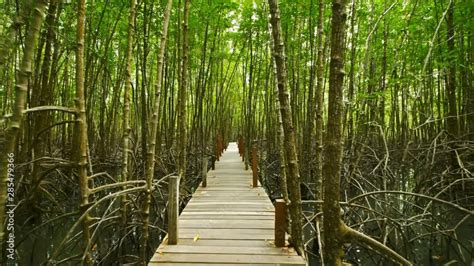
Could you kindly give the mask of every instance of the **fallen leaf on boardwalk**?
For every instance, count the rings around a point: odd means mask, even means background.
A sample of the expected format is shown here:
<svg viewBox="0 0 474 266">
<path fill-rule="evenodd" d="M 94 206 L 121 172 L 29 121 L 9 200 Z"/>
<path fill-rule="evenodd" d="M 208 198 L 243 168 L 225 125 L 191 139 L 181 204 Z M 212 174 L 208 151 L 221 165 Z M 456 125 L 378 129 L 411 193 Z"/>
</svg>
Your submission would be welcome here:
<svg viewBox="0 0 474 266">
<path fill-rule="evenodd" d="M 194 242 L 195 242 L 199 240 L 199 234 L 195 235 L 194 240 L 193 238 Z"/>
<path fill-rule="evenodd" d="M 286 253 L 291 253 L 295 252 L 294 248 L 288 247 L 285 247 L 281 248 L 282 251 Z"/>
<path fill-rule="evenodd" d="M 274 241 L 270 240 L 266 240 L 267 245 L 270 246 L 274 246 Z"/>
</svg>

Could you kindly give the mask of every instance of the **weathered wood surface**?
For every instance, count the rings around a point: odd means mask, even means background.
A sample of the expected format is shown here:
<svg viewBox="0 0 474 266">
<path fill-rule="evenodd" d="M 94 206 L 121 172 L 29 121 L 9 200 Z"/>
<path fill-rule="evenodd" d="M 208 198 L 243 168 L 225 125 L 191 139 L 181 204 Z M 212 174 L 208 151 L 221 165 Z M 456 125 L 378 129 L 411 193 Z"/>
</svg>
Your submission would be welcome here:
<svg viewBox="0 0 474 266">
<path fill-rule="evenodd" d="M 178 224 L 179 214 L 179 176 L 170 176 L 168 185 L 169 183 L 168 189 L 169 193 L 168 198 L 168 244 L 173 245 L 177 244 L 178 240 L 179 230 Z"/>
<path fill-rule="evenodd" d="M 305 261 L 290 248 L 285 247 L 281 248 L 275 247 L 274 243 L 275 209 L 262 187 L 253 188 L 251 171 L 245 171 L 237 150 L 237 144 L 231 142 L 227 150 L 216 164 L 216 170 L 210 171 L 207 176 L 207 188 L 199 187 L 188 204 L 179 217 L 179 236 L 178 245 L 167 245 L 167 237 L 157 250 L 150 262 L 149 265 L 279 265 L 305 265 Z"/>
</svg>

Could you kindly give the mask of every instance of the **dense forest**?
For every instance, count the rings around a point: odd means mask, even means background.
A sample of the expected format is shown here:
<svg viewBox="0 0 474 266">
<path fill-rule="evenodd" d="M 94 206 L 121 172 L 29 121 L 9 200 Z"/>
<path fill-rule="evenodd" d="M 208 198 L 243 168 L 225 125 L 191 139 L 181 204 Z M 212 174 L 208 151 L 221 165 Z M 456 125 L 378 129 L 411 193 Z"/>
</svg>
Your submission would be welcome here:
<svg viewBox="0 0 474 266">
<path fill-rule="evenodd" d="M 474 238 L 474 93 L 473 59 L 474 2 L 469 0 L 424 1 L 420 0 L 142 0 L 0 0 L 0 236 L 2 265 L 146 265 L 168 230 L 166 214 L 168 176 L 180 177 L 180 207 L 184 207 L 207 172 L 230 142 L 240 142 L 245 168 L 258 167 L 259 180 L 272 200 L 284 199 L 288 207 L 290 245 L 312 265 L 340 265 L 344 262 L 355 265 L 470 265 L 473 260 Z M 258 160 L 252 160 L 252 150 L 258 154 Z"/>
</svg>

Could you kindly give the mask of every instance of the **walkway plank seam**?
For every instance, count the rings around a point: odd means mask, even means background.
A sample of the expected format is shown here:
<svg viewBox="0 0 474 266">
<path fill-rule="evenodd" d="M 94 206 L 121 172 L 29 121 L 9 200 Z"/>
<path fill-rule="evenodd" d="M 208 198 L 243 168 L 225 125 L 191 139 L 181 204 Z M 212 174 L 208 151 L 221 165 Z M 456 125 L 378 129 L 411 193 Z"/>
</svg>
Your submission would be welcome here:
<svg viewBox="0 0 474 266">
<path fill-rule="evenodd" d="M 250 171 L 245 171 L 239 155 L 236 143 L 230 143 L 227 150 L 216 164 L 216 170 L 208 172 L 207 188 L 199 187 L 179 217 L 179 240 L 178 245 L 167 245 L 167 236 L 153 256 L 149 265 L 253 265 L 306 265 L 304 259 L 296 254 L 292 248 L 278 248 L 273 244 L 274 232 L 274 208 L 266 193 L 262 187 L 252 188 L 252 175 Z"/>
</svg>

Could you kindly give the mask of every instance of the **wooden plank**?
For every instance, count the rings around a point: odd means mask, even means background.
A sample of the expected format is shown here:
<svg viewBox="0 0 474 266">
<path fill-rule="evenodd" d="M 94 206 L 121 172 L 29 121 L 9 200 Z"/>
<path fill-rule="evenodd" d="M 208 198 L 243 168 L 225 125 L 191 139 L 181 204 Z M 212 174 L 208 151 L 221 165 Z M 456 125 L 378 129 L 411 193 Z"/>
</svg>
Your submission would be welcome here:
<svg viewBox="0 0 474 266">
<path fill-rule="evenodd" d="M 211 186 L 207 187 L 205 191 L 203 189 L 203 192 L 207 192 L 208 191 L 212 192 L 217 191 L 229 191 L 238 192 L 242 191 L 244 192 L 248 192 L 250 191 L 246 188 L 237 188 L 229 186 L 227 187 L 218 187 L 220 188 L 210 187 Z M 198 192 L 197 190 L 196 192 Z"/>
<path fill-rule="evenodd" d="M 248 189 L 241 191 L 230 190 L 228 191 L 197 191 L 195 192 L 193 197 L 197 197 L 198 198 L 202 196 L 206 196 L 210 195 L 215 196 L 238 197 L 245 196 L 257 196 L 268 199 L 268 197 L 264 191 L 252 191 Z M 210 186 L 209 183 L 208 186 Z"/>
<path fill-rule="evenodd" d="M 195 196 L 199 199 L 205 199 L 210 197 L 213 198 L 227 198 L 228 201 L 230 198 L 234 198 L 237 200 L 242 200 L 246 198 L 256 197 L 262 199 L 263 199 L 263 193 L 253 193 L 243 192 L 239 194 L 234 194 L 226 195 L 226 193 L 201 193 L 198 195 Z"/>
<path fill-rule="evenodd" d="M 238 248 L 243 247 L 275 247 L 272 241 L 250 240 L 246 239 L 238 240 L 216 239 L 199 239 L 196 241 L 192 238 L 184 238 L 180 240 L 180 245 L 206 246 L 219 246 L 234 247 Z"/>
<path fill-rule="evenodd" d="M 247 202 L 243 201 L 237 201 L 235 202 L 189 202 L 187 208 L 192 207 L 206 207 L 210 206 L 215 207 L 227 207 L 228 209 L 232 209 L 235 207 L 246 207 L 250 208 L 255 207 L 260 207 L 271 208 L 269 209 L 274 210 L 273 206 L 270 202 L 264 201 Z"/>
<path fill-rule="evenodd" d="M 212 188 L 221 188 L 225 187 L 232 188 L 242 188 L 247 189 L 249 185 L 244 182 L 230 182 L 232 183 L 224 182 L 208 182 L 210 188 L 212 184 Z"/>
<path fill-rule="evenodd" d="M 273 205 L 270 202 L 262 200 L 259 201 L 240 201 L 236 202 L 234 201 L 228 202 L 224 201 L 216 202 L 202 202 L 190 201 L 188 204 L 188 205 L 199 206 L 203 205 L 201 206 L 214 205 L 212 206 L 221 205 L 229 205 L 233 204 L 244 205 L 248 206 L 249 205 L 258 205 L 256 206 L 268 205 L 272 207 L 273 209 Z"/>
<path fill-rule="evenodd" d="M 157 263 L 151 263 L 148 265 L 171 266 L 207 266 L 210 264 L 208 263 L 184 263 L 176 262 L 166 263 L 161 262 Z M 248 263 L 241 263 L 237 264 L 231 263 L 212 263 L 212 266 L 243 266 L 247 265 L 256 266 L 268 266 L 272 265 L 277 266 L 280 264 L 268 264 Z"/>
<path fill-rule="evenodd" d="M 273 206 L 269 206 L 249 205 L 245 205 L 234 204 L 226 206 L 220 205 L 188 205 L 185 210 L 192 211 L 226 211 L 230 210 L 237 211 L 274 211 L 274 210 Z"/>
<path fill-rule="evenodd" d="M 266 195 L 266 194 L 258 192 L 254 192 L 236 193 L 213 193 L 205 192 L 207 193 L 199 192 L 192 198 L 199 199 L 211 196 L 217 198 L 221 197 L 226 198 L 230 200 L 233 198 L 258 197 L 256 198 L 265 199 L 269 201 L 270 201 Z"/>
<path fill-rule="evenodd" d="M 261 215 L 274 216 L 273 211 L 224 211 L 188 211 L 185 209 L 182 213 L 181 215 L 210 215 L 214 214 L 227 215 Z"/>
<path fill-rule="evenodd" d="M 180 253 L 197 254 L 201 253 L 210 254 L 239 254 L 258 255 L 262 254 L 292 256 L 297 256 L 295 252 L 292 248 L 281 248 L 259 247 L 240 247 L 237 249 L 231 246 L 205 246 L 183 245 L 179 245 L 175 246 L 165 246 L 158 248 L 157 253 Z"/>
<path fill-rule="evenodd" d="M 305 265 L 304 261 L 299 256 L 271 255 L 261 254 L 258 256 L 251 256 L 244 254 L 212 254 L 212 256 L 209 254 L 167 254 L 165 255 L 158 255 L 153 257 L 151 262 L 174 262 L 197 263 L 224 263 L 228 262 L 239 263 L 252 263 L 273 264 L 277 263 L 281 265 Z"/>
<path fill-rule="evenodd" d="M 189 220 L 200 220 L 204 219 L 223 220 L 238 220 L 236 219 L 253 220 L 259 222 L 259 220 L 269 220 L 273 222 L 274 220 L 274 216 L 262 215 L 210 215 L 181 215 L 180 217 L 180 221 Z"/>
<path fill-rule="evenodd" d="M 220 197 L 201 197 L 193 200 L 192 202 L 212 202 L 227 201 L 229 200 L 235 202 L 244 201 L 242 202 L 249 201 L 259 202 L 271 204 L 271 202 L 261 198 L 262 197 L 239 197 L 241 198 L 234 197 L 230 198 Z"/>
<path fill-rule="evenodd" d="M 180 221 L 180 228 L 207 228 L 226 229 L 230 229 L 235 228 L 242 229 L 246 228 L 255 229 L 274 229 L 274 220 L 265 220 L 261 221 L 255 220 L 226 220 L 206 219 L 184 220 L 186 219 Z"/>
<path fill-rule="evenodd" d="M 200 239 L 209 239 L 232 240 L 252 240 L 269 241 L 273 241 L 273 235 L 272 233 L 262 234 L 258 234 L 246 235 L 238 232 L 234 232 L 234 230 L 231 231 L 229 231 L 226 235 L 215 233 L 217 232 L 207 232 L 203 234 L 196 232 L 180 233 L 180 239 L 188 238 L 191 239 L 195 239 L 196 237 Z"/>
<path fill-rule="evenodd" d="M 227 175 L 226 177 L 223 177 L 221 174 L 220 177 L 213 178 L 209 178 L 208 182 L 209 181 L 211 181 L 215 183 L 228 184 L 248 184 L 249 181 L 251 181 L 251 179 L 247 177 L 244 178 L 240 177 Z"/>
<path fill-rule="evenodd" d="M 304 261 L 300 257 L 296 256 L 272 255 L 266 255 L 262 254 L 258 256 L 250 256 L 246 254 L 213 254 L 210 256 L 212 254 L 166 254 L 166 256 L 161 256 L 159 255 L 152 258 L 151 262 L 175 262 L 198 263 L 224 263 L 228 262 L 239 263 L 250 263 L 273 264 L 277 263 L 280 265 L 305 265 Z"/>
<path fill-rule="evenodd" d="M 215 185 L 226 185 L 230 187 L 237 185 L 245 186 L 246 189 L 248 186 L 248 181 L 250 180 L 244 179 L 234 179 L 234 178 L 226 180 L 220 179 L 213 179 L 208 177 L 208 183 L 212 183 Z M 211 188 L 212 187 L 208 187 L 206 188 L 200 187 L 199 190 L 207 190 Z"/>
<path fill-rule="evenodd" d="M 254 193 L 248 193 L 244 192 L 239 195 L 238 194 L 232 195 L 230 195 L 226 197 L 225 193 L 216 193 L 214 194 L 204 193 L 198 196 L 197 198 L 201 199 L 214 198 L 223 198 L 228 200 L 232 198 L 233 198 L 236 200 L 244 200 L 245 198 L 249 198 L 256 197 L 262 199 L 262 194 Z"/>
<path fill-rule="evenodd" d="M 273 240 L 274 233 L 273 229 L 231 229 L 233 230 L 225 229 L 208 229 L 186 228 L 181 228 L 179 236 L 184 238 L 197 237 L 204 239 L 247 239 L 252 240 L 256 239 L 269 240 Z"/>
<path fill-rule="evenodd" d="M 262 201 L 267 202 L 270 204 L 272 204 L 270 200 L 267 198 L 261 195 L 257 195 L 253 194 L 255 195 L 243 195 L 231 197 L 215 195 L 205 195 L 197 196 L 191 199 L 190 202 L 203 201 L 208 201 L 216 198 L 215 202 L 222 202 L 227 201 L 232 202 L 241 201 L 246 202 L 244 201 L 255 202 Z"/>
</svg>

